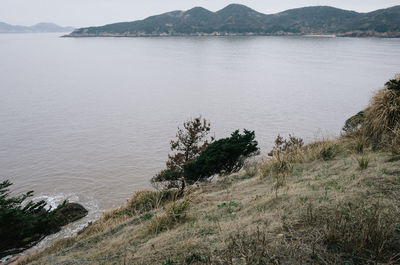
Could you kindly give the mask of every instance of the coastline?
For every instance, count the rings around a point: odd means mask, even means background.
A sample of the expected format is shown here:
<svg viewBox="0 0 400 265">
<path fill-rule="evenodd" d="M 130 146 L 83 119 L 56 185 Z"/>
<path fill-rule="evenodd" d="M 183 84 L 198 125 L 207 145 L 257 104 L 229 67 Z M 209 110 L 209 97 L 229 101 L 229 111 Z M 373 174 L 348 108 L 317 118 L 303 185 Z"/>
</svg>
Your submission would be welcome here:
<svg viewBox="0 0 400 265">
<path fill-rule="evenodd" d="M 118 33 L 106 33 L 106 32 L 97 34 L 89 33 L 75 33 L 73 32 L 69 34 L 61 36 L 63 38 L 101 38 L 106 37 L 120 38 L 161 37 L 219 37 L 252 36 L 273 36 L 277 37 L 282 36 L 292 36 L 315 37 L 325 37 L 329 38 L 340 37 L 365 38 L 400 38 L 400 32 L 387 32 L 379 33 L 381 32 L 359 31 L 350 31 L 352 32 L 340 33 L 299 33 L 281 32 L 272 34 L 270 33 L 254 33 L 250 32 L 246 33 L 229 33 L 225 32 L 203 33 L 202 32 L 190 34 L 182 33 L 154 33 L 150 34 L 141 32 L 137 33 L 126 33 L 122 34 Z"/>
</svg>

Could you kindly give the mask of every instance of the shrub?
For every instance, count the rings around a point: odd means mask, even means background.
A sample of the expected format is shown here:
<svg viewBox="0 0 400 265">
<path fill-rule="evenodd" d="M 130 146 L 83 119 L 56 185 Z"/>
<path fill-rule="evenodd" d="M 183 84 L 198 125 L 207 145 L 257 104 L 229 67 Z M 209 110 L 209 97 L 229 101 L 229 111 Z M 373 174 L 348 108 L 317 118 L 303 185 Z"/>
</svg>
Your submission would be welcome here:
<svg viewBox="0 0 400 265">
<path fill-rule="evenodd" d="M 388 81 L 385 85 L 388 90 L 392 90 L 398 92 L 400 92 L 400 79 L 398 75 L 395 79 L 392 79 Z"/>
<path fill-rule="evenodd" d="M 253 131 L 244 130 L 244 134 L 240 134 L 238 129 L 230 135 L 231 137 L 218 140 L 209 145 L 194 162 L 187 164 L 184 168 L 185 179 L 190 183 L 205 179 L 215 174 L 229 173 L 237 171 L 243 166 L 244 159 L 252 155 L 256 154 L 259 150 L 257 146 L 258 144 L 255 138 L 255 132 Z"/>
<path fill-rule="evenodd" d="M 26 202 L 27 199 L 33 196 L 33 191 L 30 191 L 22 195 L 14 197 L 11 197 L 9 187 L 13 184 L 9 181 L 5 179 L 0 185 L 0 257 L 7 254 L 6 250 L 25 247 L 29 243 L 39 240 L 43 235 L 47 235 L 56 232 L 60 229 L 60 223 L 62 222 L 56 214 L 56 210 L 65 205 L 65 203 L 54 210 L 50 209 L 46 209 L 46 202 L 42 200 L 37 202 L 30 201 Z"/>
<path fill-rule="evenodd" d="M 201 116 L 192 120 L 186 121 L 183 125 L 185 129 L 178 128 L 178 131 L 176 135 L 176 140 L 172 140 L 170 144 L 171 151 L 176 152 L 168 155 L 168 160 L 166 163 L 166 169 L 163 170 L 151 179 L 151 183 L 156 186 L 159 185 L 169 188 L 179 188 L 183 191 L 185 187 L 184 170 L 185 165 L 195 160 L 199 153 L 207 147 L 214 139 L 212 136 L 209 140 L 207 137 L 210 131 L 210 123 L 204 119 L 202 121 Z"/>
<path fill-rule="evenodd" d="M 299 158 L 299 153 L 304 145 L 304 142 L 302 138 L 298 138 L 289 134 L 289 138 L 285 139 L 279 135 L 277 137 L 275 140 L 275 144 L 273 148 L 269 153 L 269 156 L 276 156 L 280 154 L 285 153 L 287 157 L 292 161 L 290 162 L 301 162 L 297 160 L 301 160 L 302 160 L 301 153 L 300 155 L 300 159 Z"/>
<path fill-rule="evenodd" d="M 267 161 L 267 167 L 264 171 L 264 175 L 270 175 L 272 174 L 276 181 L 274 185 L 274 189 L 277 197 L 277 192 L 279 188 L 283 185 L 286 178 L 288 174 L 292 172 L 293 168 L 293 163 L 300 162 L 304 160 L 304 154 L 302 149 L 304 145 L 303 139 L 295 137 L 289 134 L 289 139 L 285 139 L 279 135 L 277 137 L 275 140 L 275 144 L 272 150 L 269 152 L 269 156 L 273 156 L 271 160 Z"/>
<path fill-rule="evenodd" d="M 274 188 L 276 196 L 278 195 L 277 193 L 279 188 L 284 185 L 287 176 L 291 173 L 293 169 L 293 165 L 284 153 L 279 155 L 275 156 L 272 159 L 272 163 L 271 172 L 274 176 L 275 180 Z"/>
<path fill-rule="evenodd" d="M 346 120 L 344 127 L 341 129 L 345 132 L 353 132 L 357 130 L 358 130 L 365 118 L 365 111 L 360 111 L 358 113 Z"/>
</svg>

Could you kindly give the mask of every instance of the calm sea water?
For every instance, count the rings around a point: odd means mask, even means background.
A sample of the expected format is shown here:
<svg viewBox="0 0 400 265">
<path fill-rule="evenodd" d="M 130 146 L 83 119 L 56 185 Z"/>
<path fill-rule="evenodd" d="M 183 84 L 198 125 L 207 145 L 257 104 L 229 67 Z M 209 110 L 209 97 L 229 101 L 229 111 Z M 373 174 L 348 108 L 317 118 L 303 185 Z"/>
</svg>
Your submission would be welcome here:
<svg viewBox="0 0 400 265">
<path fill-rule="evenodd" d="M 400 39 L 368 39 L 301 37 L 208 37 L 166 38 L 61 38 L 56 34 L 2 34 L 0 38 L 0 178 L 13 180 L 16 193 L 33 189 L 37 197 L 46 199 L 54 204 L 66 198 L 79 202 L 89 208 L 90 214 L 86 219 L 74 225 L 72 229 L 98 217 L 103 210 L 120 205 L 137 189 L 150 187 L 148 179 L 164 166 L 169 148 L 169 142 L 183 121 L 200 114 L 210 120 L 217 138 L 227 136 L 236 129 L 246 128 L 254 130 L 263 152 L 269 151 L 277 134 L 286 135 L 291 132 L 310 141 L 318 134 L 338 135 L 345 119 L 366 106 L 372 94 L 400 70 Z"/>
</svg>

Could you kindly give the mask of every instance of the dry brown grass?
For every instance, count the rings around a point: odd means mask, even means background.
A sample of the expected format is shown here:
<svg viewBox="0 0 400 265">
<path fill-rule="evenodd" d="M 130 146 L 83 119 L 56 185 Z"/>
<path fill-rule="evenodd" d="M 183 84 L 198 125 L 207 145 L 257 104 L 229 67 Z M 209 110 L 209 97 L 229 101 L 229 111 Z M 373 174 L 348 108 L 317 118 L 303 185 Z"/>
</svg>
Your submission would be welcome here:
<svg viewBox="0 0 400 265">
<path fill-rule="evenodd" d="M 178 201 L 175 201 L 167 208 L 165 212 L 160 215 L 153 217 L 147 227 L 148 233 L 156 234 L 160 232 L 165 231 L 171 228 L 175 225 L 182 222 L 186 219 L 186 214 L 189 208 L 191 201 L 190 196 Z"/>
<path fill-rule="evenodd" d="M 340 255 L 350 254 L 354 256 L 345 258 L 351 258 L 353 263 L 376 263 L 384 261 L 389 262 L 395 255 L 392 250 L 400 251 L 400 246 L 398 245 L 397 238 L 393 236 L 397 220 L 398 211 L 395 205 L 382 205 L 379 201 L 371 205 L 367 204 L 363 201 L 351 201 L 342 203 L 332 212 L 327 212 L 319 218 L 326 226 L 322 231 L 323 239 L 328 248 L 336 252 Z"/>
<path fill-rule="evenodd" d="M 302 139 L 291 136 L 290 135 L 288 141 L 278 135 L 277 139 L 275 141 L 275 145 L 273 149 L 269 154 L 271 157 L 263 162 L 260 167 L 263 178 L 271 178 L 275 179 L 274 188 L 276 197 L 278 194 L 278 189 L 284 186 L 286 181 L 287 176 L 291 174 L 295 165 L 298 164 L 305 163 L 321 159 L 325 161 L 333 159 L 340 151 L 339 145 L 337 144 L 337 140 L 331 140 L 325 137 L 318 141 L 313 142 L 304 146 Z"/>
<path fill-rule="evenodd" d="M 225 247 L 212 253 L 209 259 L 209 264 L 324 264 L 397 264 L 400 260 L 400 250 L 398 233 L 394 231 L 398 222 L 398 211 L 393 205 L 385 206 L 377 204 L 370 206 L 363 203 L 353 203 L 348 202 L 330 206 L 315 208 L 310 203 L 297 222 L 287 222 L 279 234 L 271 233 L 265 224 L 258 227 L 252 231 L 238 232 L 230 236 Z"/>
<path fill-rule="evenodd" d="M 156 209 L 168 202 L 177 200 L 180 195 L 180 191 L 174 189 L 172 190 L 163 190 L 159 191 L 151 190 L 142 190 L 135 192 L 131 199 L 128 200 L 126 205 L 104 214 L 103 219 L 104 221 L 115 218 L 120 219 L 123 217 L 129 217 Z"/>
<path fill-rule="evenodd" d="M 393 157 L 391 152 L 368 152 L 369 166 L 361 171 L 356 156 L 360 156 L 347 141 L 325 139 L 296 149 L 296 155 L 285 157 L 293 165 L 277 195 L 274 191 L 275 179 L 272 175 L 274 160 L 270 159 L 252 164 L 250 168 L 193 189 L 185 197 L 169 196 L 153 191 L 137 192 L 126 206 L 109 213 L 74 237 L 60 241 L 48 249 L 26 260 L 23 264 L 235 264 L 346 264 L 398 264 L 400 229 L 399 213 L 400 193 L 400 161 L 388 161 Z M 338 149 L 329 161 L 322 158 L 321 151 L 333 146 Z"/>
<path fill-rule="evenodd" d="M 351 130 L 350 130 L 345 134 L 348 138 L 352 138 L 355 143 L 356 149 L 362 152 L 363 148 L 368 145 L 373 147 L 375 149 L 384 149 L 388 147 L 391 147 L 398 150 L 400 146 L 400 87 L 390 85 L 400 82 L 400 75 L 396 75 L 395 79 L 385 84 L 384 88 L 377 92 L 372 99 L 368 107 L 363 112 L 362 120 L 356 120 L 359 124 Z M 354 116 L 357 117 L 358 114 Z"/>
<path fill-rule="evenodd" d="M 372 143 L 391 144 L 392 139 L 396 136 L 394 133 L 400 130 L 400 97 L 398 91 L 389 90 L 385 88 L 377 92 L 373 98 L 370 107 L 366 113 L 366 116 L 361 128 L 363 133 L 367 136 Z"/>
</svg>

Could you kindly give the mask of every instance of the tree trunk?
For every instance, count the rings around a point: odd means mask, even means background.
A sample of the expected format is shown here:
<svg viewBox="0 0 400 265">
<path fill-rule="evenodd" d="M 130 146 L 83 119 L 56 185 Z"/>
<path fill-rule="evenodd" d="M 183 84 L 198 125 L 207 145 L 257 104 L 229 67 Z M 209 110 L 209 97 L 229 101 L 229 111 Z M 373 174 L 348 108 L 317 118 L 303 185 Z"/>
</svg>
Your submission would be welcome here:
<svg viewBox="0 0 400 265">
<path fill-rule="evenodd" d="M 185 184 L 185 179 L 183 178 L 181 179 L 182 183 L 180 192 L 180 196 L 182 196 L 184 194 Z"/>
</svg>

